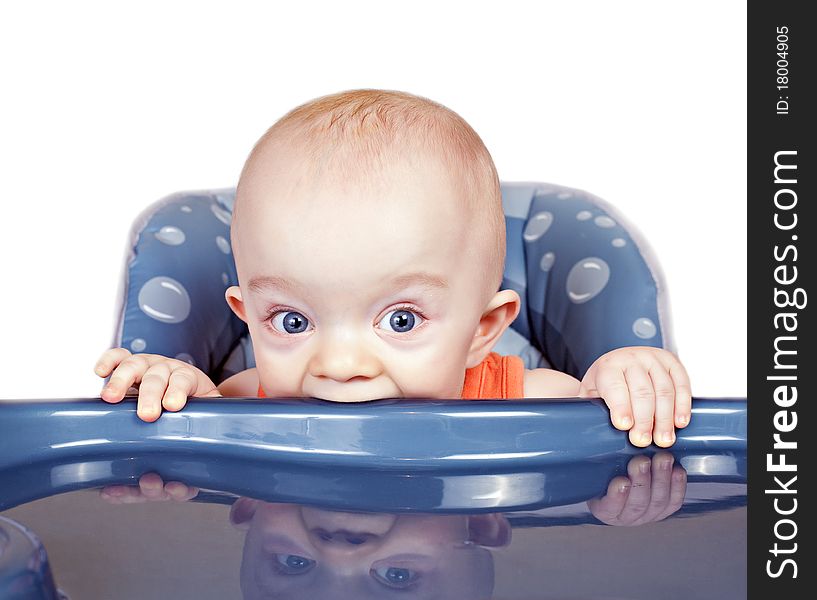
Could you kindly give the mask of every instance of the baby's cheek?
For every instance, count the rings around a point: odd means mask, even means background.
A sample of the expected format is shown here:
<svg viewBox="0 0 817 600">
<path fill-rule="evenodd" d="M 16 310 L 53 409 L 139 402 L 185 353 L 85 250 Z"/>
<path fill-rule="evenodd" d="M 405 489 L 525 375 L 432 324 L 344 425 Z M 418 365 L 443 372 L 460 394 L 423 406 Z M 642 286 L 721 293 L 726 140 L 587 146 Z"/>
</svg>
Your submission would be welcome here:
<svg viewBox="0 0 817 600">
<path fill-rule="evenodd" d="M 464 367 L 460 369 L 446 369 L 444 364 L 436 364 L 411 374 L 405 373 L 399 385 L 407 397 L 418 398 L 441 399 L 459 398 L 461 394 L 465 372 Z"/>
<path fill-rule="evenodd" d="M 263 357 L 256 357 L 256 367 L 261 385 L 267 397 L 298 397 L 303 395 L 301 389 L 302 379 L 300 375 L 302 371 L 297 365 L 290 365 L 289 361 Z"/>
<path fill-rule="evenodd" d="M 422 397 L 433 398 L 460 398 L 465 377 L 467 355 L 457 347 L 448 347 L 437 352 L 425 362 L 415 375 L 415 381 L 422 391 Z"/>
</svg>

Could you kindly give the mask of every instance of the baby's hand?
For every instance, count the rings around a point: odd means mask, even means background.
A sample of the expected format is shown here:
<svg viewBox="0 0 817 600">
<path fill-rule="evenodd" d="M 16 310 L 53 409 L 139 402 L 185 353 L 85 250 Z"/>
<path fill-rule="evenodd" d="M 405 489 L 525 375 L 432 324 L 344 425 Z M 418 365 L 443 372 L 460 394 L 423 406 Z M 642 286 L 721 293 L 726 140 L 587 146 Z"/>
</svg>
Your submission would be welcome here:
<svg viewBox="0 0 817 600">
<path fill-rule="evenodd" d="M 592 364 L 582 380 L 579 395 L 583 397 L 601 397 L 610 409 L 612 422 L 617 429 L 629 431 L 629 438 L 634 445 L 643 447 L 649 445 L 653 439 L 658 446 L 670 447 L 675 441 L 674 427 L 683 428 L 689 423 L 691 412 L 691 393 L 689 379 L 685 369 L 676 356 L 666 350 L 650 347 L 627 347 L 614 350 L 603 355 Z"/>
<path fill-rule="evenodd" d="M 610 481 L 605 496 L 587 501 L 588 507 L 596 518 L 608 525 L 633 526 L 662 520 L 674 513 L 682 506 L 686 491 L 686 471 L 679 465 L 673 466 L 674 458 L 670 453 L 663 451 L 650 458 L 642 455 L 634 457 L 627 465 L 628 477 L 619 476 Z"/>
<path fill-rule="evenodd" d="M 126 486 L 122 485 L 108 486 L 100 490 L 100 496 L 103 500 L 112 504 L 130 504 L 157 501 L 164 501 L 185 502 L 195 497 L 199 492 L 198 488 L 190 486 L 180 482 L 169 482 L 165 484 L 159 475 L 155 473 L 146 473 L 140 477 L 138 486 Z"/>
<path fill-rule="evenodd" d="M 132 354 L 125 348 L 114 348 L 104 352 L 98 361 L 94 370 L 97 375 L 104 378 L 112 373 L 111 378 L 100 394 L 103 400 L 110 403 L 120 402 L 132 386 L 138 386 L 138 397 L 137 414 L 142 420 L 150 422 L 158 420 L 163 407 L 167 410 L 175 412 L 183 408 L 189 396 L 219 397 L 221 395 L 214 384 L 202 371 L 183 361 L 152 354 Z"/>
</svg>

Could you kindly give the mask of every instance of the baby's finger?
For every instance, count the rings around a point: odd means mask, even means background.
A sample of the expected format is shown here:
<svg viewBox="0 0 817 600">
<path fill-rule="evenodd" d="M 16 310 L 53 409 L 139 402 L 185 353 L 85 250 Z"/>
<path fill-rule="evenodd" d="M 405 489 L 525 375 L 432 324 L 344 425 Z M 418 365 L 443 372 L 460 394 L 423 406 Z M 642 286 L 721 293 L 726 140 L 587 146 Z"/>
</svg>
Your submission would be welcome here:
<svg viewBox="0 0 817 600">
<path fill-rule="evenodd" d="M 671 446 L 675 442 L 674 425 L 674 415 L 676 396 L 673 381 L 663 366 L 657 362 L 650 368 L 649 373 L 654 390 L 655 398 L 654 439 L 657 445 L 663 447 Z"/>
<path fill-rule="evenodd" d="M 642 455 L 633 458 L 628 464 L 628 475 L 632 486 L 625 506 L 619 516 L 621 522 L 628 525 L 632 524 L 641 518 L 649 508 L 651 497 L 651 459 Z"/>
<path fill-rule="evenodd" d="M 162 399 L 165 393 L 170 374 L 170 368 L 165 362 L 159 362 L 154 364 L 147 369 L 142 378 L 139 390 L 139 396 L 137 410 L 137 414 L 141 420 L 152 422 L 158 419 L 161 414 L 162 404 Z"/>
<path fill-rule="evenodd" d="M 135 486 L 109 486 L 100 491 L 101 498 L 107 502 L 113 504 L 132 504 L 144 502 L 145 500 L 139 488 Z"/>
<path fill-rule="evenodd" d="M 630 441 L 635 445 L 641 447 L 647 446 L 651 443 L 655 410 L 655 395 L 652 381 L 646 369 L 639 364 L 628 366 L 626 373 L 626 382 L 628 386 L 634 421 L 634 425 L 629 434 Z"/>
<path fill-rule="evenodd" d="M 660 452 L 653 456 L 651 462 L 650 499 L 649 504 L 639 523 L 650 522 L 658 520 L 669 504 L 671 487 L 672 482 L 671 477 L 674 460 L 673 455 L 668 452 Z"/>
<path fill-rule="evenodd" d="M 101 377 L 107 377 L 115 367 L 132 354 L 126 348 L 113 348 L 105 351 L 98 360 L 94 368 L 95 374 Z"/>
<path fill-rule="evenodd" d="M 683 504 L 686 491 L 686 471 L 679 465 L 673 466 L 668 462 L 653 466 L 653 501 L 649 510 L 641 522 L 655 522 L 665 519 L 679 510 Z M 661 478 L 659 482 L 655 482 L 657 477 Z"/>
<path fill-rule="evenodd" d="M 625 505 L 631 489 L 631 482 L 627 477 L 621 476 L 617 476 L 611 480 L 608 486 L 606 494 L 601 498 L 595 498 L 587 501 L 588 506 L 595 517 L 601 521 L 610 524 L 616 524 L 621 513 Z"/>
<path fill-rule="evenodd" d="M 181 410 L 185 405 L 188 397 L 193 394 L 197 386 L 196 376 L 194 371 L 188 367 L 180 366 L 172 371 L 169 378 L 167 388 L 162 399 L 162 405 L 166 410 L 175 412 Z"/>
<path fill-rule="evenodd" d="M 151 472 L 143 474 L 139 479 L 139 488 L 142 495 L 149 500 L 165 499 L 165 494 L 163 482 L 159 475 Z"/>
<path fill-rule="evenodd" d="M 596 378 L 596 388 L 610 410 L 613 425 L 620 430 L 628 430 L 632 427 L 634 422 L 630 400 L 630 394 L 624 372 L 619 368 L 599 369 Z"/>
<path fill-rule="evenodd" d="M 101 398 L 107 402 L 115 403 L 121 401 L 131 386 L 139 383 L 148 367 L 148 360 L 142 355 L 137 354 L 125 358 L 114 370 L 107 384 L 100 393 Z"/>
<path fill-rule="evenodd" d="M 674 484 L 672 479 L 674 458 L 669 452 L 660 452 L 652 457 L 651 463 L 649 489 L 649 502 L 641 515 L 634 518 L 629 518 L 626 524 L 634 526 L 658 521 L 665 518 L 677 510 L 669 509 L 672 504 L 671 493 Z"/>
<path fill-rule="evenodd" d="M 689 424 L 691 416 L 692 393 L 689 377 L 684 366 L 676 358 L 668 368 L 671 379 L 672 378 L 675 390 L 675 406 L 674 415 L 676 427 L 682 428 Z"/>
<path fill-rule="evenodd" d="M 665 510 L 659 517 L 659 519 L 664 519 L 678 511 L 682 506 L 686 494 L 687 480 L 687 474 L 684 468 L 679 465 L 673 467 L 671 476 L 672 480 L 669 501 Z"/>
<path fill-rule="evenodd" d="M 128 493 L 128 488 L 131 486 L 118 485 L 113 486 L 106 486 L 100 490 L 100 497 L 105 500 L 111 503 L 118 503 L 118 499 Z"/>
<path fill-rule="evenodd" d="M 198 488 L 192 486 L 188 486 L 181 482 L 171 481 L 164 485 L 165 493 L 174 501 L 182 502 L 187 501 L 193 498 L 198 494 L 199 490 Z"/>
</svg>

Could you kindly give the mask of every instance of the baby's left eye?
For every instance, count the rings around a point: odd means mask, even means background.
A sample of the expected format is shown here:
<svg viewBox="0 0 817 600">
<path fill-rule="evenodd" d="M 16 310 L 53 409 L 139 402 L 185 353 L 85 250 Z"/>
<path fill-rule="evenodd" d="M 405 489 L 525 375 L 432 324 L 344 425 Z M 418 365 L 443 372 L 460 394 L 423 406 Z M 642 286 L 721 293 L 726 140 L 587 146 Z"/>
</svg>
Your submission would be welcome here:
<svg viewBox="0 0 817 600">
<path fill-rule="evenodd" d="M 405 588 L 411 586 L 416 583 L 420 576 L 418 572 L 406 568 L 390 566 L 380 566 L 371 570 L 370 573 L 374 578 L 388 587 L 393 588 Z"/>
<path fill-rule="evenodd" d="M 315 561 L 308 558 L 296 555 L 279 554 L 275 554 L 274 557 L 279 569 L 284 573 L 290 575 L 295 575 L 305 573 L 312 569 L 316 563 Z"/>
<path fill-rule="evenodd" d="M 272 317 L 271 321 L 272 327 L 281 333 L 296 334 L 305 331 L 309 328 L 310 324 L 307 318 L 297 311 L 280 311 Z"/>
<path fill-rule="evenodd" d="M 378 324 L 378 327 L 400 333 L 405 333 L 420 325 L 424 320 L 420 315 L 412 311 L 405 309 L 392 310 L 384 316 Z"/>
</svg>

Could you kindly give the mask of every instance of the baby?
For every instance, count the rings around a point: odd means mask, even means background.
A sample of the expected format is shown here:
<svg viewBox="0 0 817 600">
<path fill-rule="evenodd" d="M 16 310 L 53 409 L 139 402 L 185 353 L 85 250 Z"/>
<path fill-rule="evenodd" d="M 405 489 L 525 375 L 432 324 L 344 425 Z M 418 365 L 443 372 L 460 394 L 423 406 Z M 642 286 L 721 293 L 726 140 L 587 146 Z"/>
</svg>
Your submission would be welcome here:
<svg viewBox="0 0 817 600">
<path fill-rule="evenodd" d="M 616 348 L 595 361 L 580 382 L 567 374 L 547 369 L 526 370 L 518 357 L 501 357 L 490 351 L 520 311 L 520 298 L 513 290 L 500 290 L 505 256 L 505 228 L 498 176 L 490 155 L 475 131 L 458 114 L 430 100 L 401 92 L 363 89 L 322 97 L 293 109 L 272 126 L 256 144 L 246 162 L 237 187 L 231 237 L 239 284 L 226 289 L 226 300 L 236 315 L 248 324 L 257 366 L 215 385 L 203 372 L 179 360 L 117 348 L 106 351 L 95 366 L 96 375 L 111 378 L 100 396 L 107 402 L 121 402 L 130 386 L 139 386 L 138 416 L 152 422 L 165 410 L 180 411 L 189 396 L 313 397 L 338 402 L 357 402 L 386 398 L 493 398 L 602 397 L 609 407 L 614 427 L 628 431 L 632 444 L 669 446 L 675 442 L 674 428 L 687 426 L 691 411 L 691 391 L 686 371 L 673 353 L 650 347 Z"/>
</svg>

